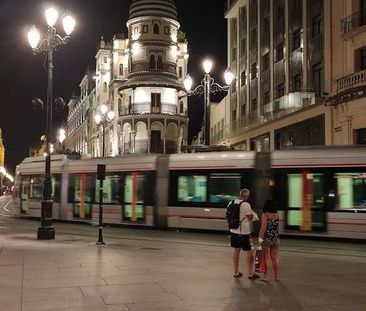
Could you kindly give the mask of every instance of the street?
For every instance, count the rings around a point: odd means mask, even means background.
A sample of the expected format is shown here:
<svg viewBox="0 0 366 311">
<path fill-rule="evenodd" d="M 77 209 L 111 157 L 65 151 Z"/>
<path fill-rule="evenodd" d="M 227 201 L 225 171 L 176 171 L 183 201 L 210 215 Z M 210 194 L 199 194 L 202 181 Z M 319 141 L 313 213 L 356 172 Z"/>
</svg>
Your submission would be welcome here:
<svg viewBox="0 0 366 311">
<path fill-rule="evenodd" d="M 34 311 L 38 310 L 67 311 L 86 310 L 90 311 L 143 310 L 227 311 L 244 310 L 312 310 L 323 311 L 338 310 L 366 310 L 366 245 L 340 242 L 313 241 L 281 239 L 281 282 L 277 283 L 272 278 L 268 284 L 258 281 L 251 281 L 246 278 L 236 279 L 232 277 L 231 251 L 227 235 L 120 228 L 105 228 L 104 234 L 105 246 L 95 246 L 99 229 L 95 226 L 55 222 L 56 240 L 37 241 L 36 237 L 39 221 L 14 218 L 10 217 L 7 207 L 11 197 L 0 197 L 0 311 Z M 240 264 L 242 273 L 246 271 L 243 253 Z"/>
</svg>

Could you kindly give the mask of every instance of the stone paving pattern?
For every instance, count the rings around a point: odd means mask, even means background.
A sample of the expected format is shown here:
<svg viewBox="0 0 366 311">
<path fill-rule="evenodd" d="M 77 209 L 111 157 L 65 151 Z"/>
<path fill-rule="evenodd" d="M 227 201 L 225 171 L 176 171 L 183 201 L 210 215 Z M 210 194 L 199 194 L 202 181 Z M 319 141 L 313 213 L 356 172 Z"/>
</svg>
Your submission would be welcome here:
<svg viewBox="0 0 366 311">
<path fill-rule="evenodd" d="M 118 228 L 105 228 L 106 246 L 96 246 L 97 227 L 75 224 L 56 223 L 56 241 L 37 241 L 35 237 L 39 222 L 5 217 L 0 217 L 0 311 L 36 311 L 40 310 L 57 311 L 156 311 L 207 311 L 266 310 L 277 311 L 314 310 L 321 311 L 340 310 L 355 311 L 366 310 L 366 246 L 362 244 L 312 241 L 281 240 L 281 282 L 277 283 L 272 279 L 268 284 L 243 278 L 237 280 L 232 277 L 231 252 L 226 235 L 204 234 Z M 245 261 L 241 260 L 242 271 L 245 272 Z"/>
</svg>

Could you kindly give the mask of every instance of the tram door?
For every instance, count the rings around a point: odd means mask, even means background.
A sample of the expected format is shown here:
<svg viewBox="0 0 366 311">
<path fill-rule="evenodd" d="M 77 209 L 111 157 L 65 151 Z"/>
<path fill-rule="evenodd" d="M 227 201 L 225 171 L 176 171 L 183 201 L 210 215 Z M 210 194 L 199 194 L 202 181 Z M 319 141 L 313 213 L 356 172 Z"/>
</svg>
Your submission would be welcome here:
<svg viewBox="0 0 366 311">
<path fill-rule="evenodd" d="M 326 230 L 326 214 L 324 193 L 325 193 L 324 175 L 320 173 L 312 173 L 304 171 L 299 173 L 287 174 L 287 181 L 288 205 L 286 221 L 286 228 L 288 229 L 304 231 L 322 231 Z"/>
<path fill-rule="evenodd" d="M 21 177 L 20 190 L 20 206 L 21 212 L 22 214 L 26 214 L 28 211 L 28 205 L 29 187 L 30 185 L 28 176 L 23 176 Z"/>
<path fill-rule="evenodd" d="M 145 205 L 144 199 L 145 195 L 145 191 L 148 191 L 145 186 L 146 182 L 146 176 L 138 172 L 134 172 L 125 176 L 124 183 L 124 191 L 123 216 L 123 220 L 133 223 L 141 223 L 145 222 Z"/>
<path fill-rule="evenodd" d="M 73 218 L 87 219 L 92 217 L 92 203 L 91 205 L 92 197 L 92 192 L 91 194 L 93 176 L 89 174 L 78 174 L 74 176 L 74 186 L 72 198 L 73 206 Z"/>
</svg>

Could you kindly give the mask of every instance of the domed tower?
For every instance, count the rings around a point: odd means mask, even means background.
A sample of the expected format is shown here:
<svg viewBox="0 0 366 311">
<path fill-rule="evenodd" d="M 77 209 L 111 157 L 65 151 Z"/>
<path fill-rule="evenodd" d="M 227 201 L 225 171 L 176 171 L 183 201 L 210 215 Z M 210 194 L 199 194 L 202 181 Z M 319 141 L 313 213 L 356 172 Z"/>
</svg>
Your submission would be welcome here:
<svg viewBox="0 0 366 311">
<path fill-rule="evenodd" d="M 188 121 L 187 114 L 187 100 L 183 91 L 183 79 L 187 72 L 188 57 L 187 50 L 187 44 L 184 37 L 179 32 L 180 25 L 177 19 L 177 11 L 174 0 L 132 0 L 127 25 L 129 34 L 127 47 L 128 65 L 128 72 L 127 79 L 119 85 L 118 92 L 123 99 L 123 104 L 119 112 L 120 118 L 118 134 L 121 153 L 171 153 L 180 152 L 180 147 L 187 142 Z"/>
</svg>

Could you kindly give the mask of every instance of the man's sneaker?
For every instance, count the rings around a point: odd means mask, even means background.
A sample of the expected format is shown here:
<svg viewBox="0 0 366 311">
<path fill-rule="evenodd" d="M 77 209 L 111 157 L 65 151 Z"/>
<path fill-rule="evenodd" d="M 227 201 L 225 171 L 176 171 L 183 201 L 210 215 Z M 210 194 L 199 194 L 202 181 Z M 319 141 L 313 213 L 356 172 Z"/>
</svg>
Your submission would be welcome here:
<svg viewBox="0 0 366 311">
<path fill-rule="evenodd" d="M 252 276 L 248 276 L 248 279 L 253 280 L 259 279 L 261 277 L 256 273 L 255 272 Z"/>
</svg>

